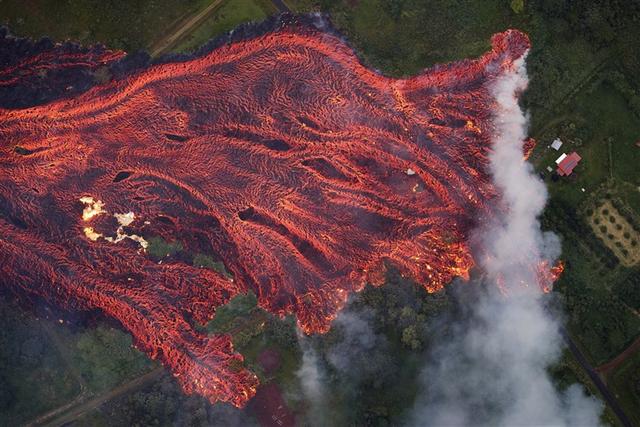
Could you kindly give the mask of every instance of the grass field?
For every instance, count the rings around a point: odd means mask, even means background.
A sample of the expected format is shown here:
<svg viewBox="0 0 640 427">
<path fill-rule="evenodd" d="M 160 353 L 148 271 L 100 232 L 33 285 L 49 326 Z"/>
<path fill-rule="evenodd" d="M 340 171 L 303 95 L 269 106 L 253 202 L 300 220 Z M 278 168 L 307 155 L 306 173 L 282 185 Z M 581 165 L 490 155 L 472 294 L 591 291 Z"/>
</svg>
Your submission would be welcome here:
<svg viewBox="0 0 640 427">
<path fill-rule="evenodd" d="M 123 1 L 107 0 L 3 0 L 0 7 L 2 11 L 0 21 L 7 24 L 15 34 L 32 36 L 37 38 L 46 35 L 56 40 L 64 40 L 68 39 L 87 44 L 99 42 L 113 48 L 133 51 L 146 48 L 178 21 L 208 4 L 209 0 L 183 0 L 178 2 L 171 0 L 139 0 Z"/>
<path fill-rule="evenodd" d="M 62 356 L 43 325 L 44 320 L 38 320 L 32 314 L 23 312 L 11 305 L 0 301 L 0 425 L 18 425 L 34 418 L 44 412 L 70 401 L 81 392 L 80 384 L 68 368 Z"/>
<path fill-rule="evenodd" d="M 0 388 L 0 425 L 16 425 L 29 421 L 46 412 L 66 404 L 77 398 L 88 398 L 125 382 L 152 369 L 156 365 L 143 354 L 132 347 L 130 335 L 101 322 L 92 327 L 71 326 L 64 320 L 42 318 L 16 308 L 5 302 L 0 302 Z"/>
<path fill-rule="evenodd" d="M 573 384 L 579 383 L 584 385 L 588 393 L 602 399 L 597 389 L 569 350 L 565 350 L 560 359 L 549 371 L 556 385 L 562 390 L 564 390 Z M 607 406 L 601 416 L 601 420 L 604 425 L 609 425 L 616 426 L 620 425 L 617 419 L 611 410 Z"/>
<path fill-rule="evenodd" d="M 238 0 L 236 1 L 225 1 L 212 17 L 206 20 L 200 25 L 190 34 L 182 40 L 174 47 L 173 51 L 184 52 L 196 49 L 215 36 L 222 34 L 231 30 L 240 24 L 248 22 L 258 22 L 277 11 L 271 2 L 266 0 Z"/>
<path fill-rule="evenodd" d="M 607 379 L 607 383 L 612 389 L 622 406 L 630 417 L 634 425 L 640 425 L 640 413 L 637 411 L 640 406 L 640 352 L 636 352 L 633 356 L 628 359 L 611 374 Z"/>
<path fill-rule="evenodd" d="M 57 41 L 71 40 L 85 44 L 102 43 L 111 48 L 124 50 L 129 52 L 149 48 L 156 42 L 178 28 L 186 19 L 207 7 L 213 0 L 135 0 L 129 1 L 73 0 L 1 0 L 0 24 L 8 25 L 11 31 L 19 35 L 39 38 L 45 35 Z M 242 23 L 262 20 L 277 11 L 271 0 L 223 0 L 221 5 L 212 16 L 200 23 L 196 27 L 170 47 L 171 52 L 186 52 L 197 48 L 212 38 L 231 30 Z M 301 1 L 300 9 L 311 10 L 310 6 L 303 6 Z"/>
<path fill-rule="evenodd" d="M 478 56 L 485 52 L 490 45 L 489 41 L 492 34 L 518 24 L 520 20 L 510 8 L 508 2 L 501 0 L 487 0 L 482 2 L 467 0 L 455 2 L 440 0 L 426 2 L 418 0 L 409 0 L 402 2 L 387 2 L 379 0 L 363 1 L 346 1 L 320 1 L 324 9 L 330 12 L 336 26 L 346 34 L 349 40 L 365 58 L 369 64 L 387 74 L 398 76 L 414 74 L 429 66 L 458 59 Z"/>
</svg>

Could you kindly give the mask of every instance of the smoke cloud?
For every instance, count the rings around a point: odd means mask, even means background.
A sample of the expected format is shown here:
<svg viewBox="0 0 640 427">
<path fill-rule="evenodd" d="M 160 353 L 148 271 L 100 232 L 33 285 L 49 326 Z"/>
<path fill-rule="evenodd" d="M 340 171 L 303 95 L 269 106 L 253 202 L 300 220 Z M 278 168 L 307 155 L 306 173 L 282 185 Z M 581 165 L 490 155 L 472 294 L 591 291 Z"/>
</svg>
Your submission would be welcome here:
<svg viewBox="0 0 640 427">
<path fill-rule="evenodd" d="M 324 342 L 321 354 L 313 346 L 312 339 L 299 334 L 299 341 L 303 354 L 302 364 L 297 373 L 303 394 L 308 406 L 307 424 L 312 426 L 349 425 L 353 413 L 347 414 L 346 402 L 351 402 L 361 398 L 363 383 L 378 389 L 383 381 L 388 380 L 383 368 L 389 366 L 389 343 L 384 335 L 376 333 L 373 327 L 373 314 L 367 307 L 354 307 L 351 300 L 333 322 L 330 336 L 321 337 Z"/>
<path fill-rule="evenodd" d="M 536 176 L 531 165 L 523 160 L 522 145 L 526 137 L 527 119 L 518 104 L 518 96 L 526 87 L 528 80 L 523 57 L 497 81 L 493 89 L 496 105 L 493 151 L 490 158 L 494 182 L 501 195 L 501 203 L 495 220 L 479 229 L 473 239 L 478 263 L 485 273 L 484 278 L 471 286 L 476 289 L 462 298 L 464 318 L 451 326 L 449 339 L 443 340 L 431 351 L 422 377 L 423 393 L 417 400 L 409 424 L 417 426 L 455 426 L 474 425 L 517 426 L 542 425 L 565 426 L 598 426 L 602 404 L 584 394 L 582 387 L 574 385 L 563 391 L 556 390 L 547 370 L 561 356 L 562 346 L 558 320 L 545 309 L 546 296 L 540 290 L 541 283 L 537 268 L 545 262 L 550 265 L 560 254 L 559 239 L 553 233 L 542 233 L 538 219 L 547 199 L 546 188 Z"/>
</svg>

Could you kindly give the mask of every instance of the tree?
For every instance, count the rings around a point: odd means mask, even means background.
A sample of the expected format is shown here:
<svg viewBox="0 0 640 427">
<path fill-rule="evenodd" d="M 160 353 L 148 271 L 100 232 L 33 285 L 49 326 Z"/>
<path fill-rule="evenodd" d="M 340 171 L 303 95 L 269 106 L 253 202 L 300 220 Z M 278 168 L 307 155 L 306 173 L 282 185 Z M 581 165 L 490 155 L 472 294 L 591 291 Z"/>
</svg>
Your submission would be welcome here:
<svg viewBox="0 0 640 427">
<path fill-rule="evenodd" d="M 519 14 L 523 12 L 524 8 L 524 0 L 512 0 L 510 6 L 514 13 Z"/>
<path fill-rule="evenodd" d="M 410 325 L 403 330 L 402 335 L 402 341 L 403 345 L 413 350 L 417 350 L 421 347 L 421 343 L 418 338 L 418 334 L 415 325 Z"/>
</svg>

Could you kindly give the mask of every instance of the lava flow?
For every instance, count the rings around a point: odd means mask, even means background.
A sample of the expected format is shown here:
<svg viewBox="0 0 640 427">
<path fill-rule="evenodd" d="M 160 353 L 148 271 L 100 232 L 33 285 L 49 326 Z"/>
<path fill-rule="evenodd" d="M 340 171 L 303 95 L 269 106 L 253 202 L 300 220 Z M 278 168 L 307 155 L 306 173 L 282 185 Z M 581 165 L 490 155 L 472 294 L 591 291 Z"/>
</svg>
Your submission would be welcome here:
<svg viewBox="0 0 640 427">
<path fill-rule="evenodd" d="M 476 220 L 491 214 L 494 189 L 488 171 L 493 104 L 490 84 L 530 47 L 527 36 L 513 29 L 492 37 L 492 49 L 482 57 L 435 67 L 409 79 L 391 79 L 362 66 L 352 49 L 332 31 L 317 28 L 299 17 L 257 34 L 250 34 L 192 58 L 142 67 L 79 93 L 60 93 L 48 104 L 0 110 L 0 282 L 17 293 L 35 294 L 69 310 L 97 309 L 119 321 L 133 336 L 137 346 L 171 370 L 186 392 L 242 406 L 255 392 L 257 377 L 243 367 L 228 335 L 205 335 L 196 327 L 214 318 L 216 308 L 239 293 L 255 292 L 262 308 L 278 315 L 294 314 L 305 333 L 326 332 L 350 292 L 361 290 L 366 283 L 379 284 L 389 265 L 434 292 L 457 276 L 466 277 L 473 262 L 466 239 Z M 70 62 L 62 60 L 67 47 L 50 45 L 39 57 L 26 57 L 0 72 L 0 88 L 32 83 Z M 182 244 L 183 256 L 153 260 L 146 251 L 148 240 L 156 236 Z M 74 52 L 72 62 L 93 69 L 120 61 L 121 53 Z M 223 262 L 233 277 L 193 264 L 194 254 L 205 254 Z M 25 72 L 31 64 L 40 64 L 43 73 Z"/>
</svg>

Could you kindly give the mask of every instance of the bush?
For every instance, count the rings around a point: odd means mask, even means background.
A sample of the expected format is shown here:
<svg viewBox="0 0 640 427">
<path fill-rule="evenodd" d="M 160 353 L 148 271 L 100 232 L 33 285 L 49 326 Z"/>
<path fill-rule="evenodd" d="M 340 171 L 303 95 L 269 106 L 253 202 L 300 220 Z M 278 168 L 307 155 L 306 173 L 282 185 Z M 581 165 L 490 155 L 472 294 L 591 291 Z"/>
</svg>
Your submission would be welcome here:
<svg viewBox="0 0 640 427">
<path fill-rule="evenodd" d="M 607 227 L 605 225 L 601 225 L 599 228 L 602 233 L 606 233 L 607 231 Z"/>
<path fill-rule="evenodd" d="M 614 236 L 612 234 L 608 234 L 607 237 L 611 240 L 613 240 Z"/>
<path fill-rule="evenodd" d="M 609 215 L 609 210 L 605 208 L 605 209 L 602 210 L 602 214 L 606 216 L 607 215 Z"/>
<path fill-rule="evenodd" d="M 615 223 L 616 221 L 614 216 L 610 216 L 609 219 L 609 220 L 611 223 Z"/>
<path fill-rule="evenodd" d="M 616 224 L 616 228 L 617 230 L 621 230 L 622 229 L 622 225 L 620 224 Z"/>
<path fill-rule="evenodd" d="M 630 233 L 628 232 L 624 232 L 623 236 L 624 236 L 625 239 L 629 239 L 630 237 Z"/>
<path fill-rule="evenodd" d="M 635 247 L 637 245 L 637 241 L 636 240 L 632 240 L 631 242 L 631 246 Z"/>
</svg>

